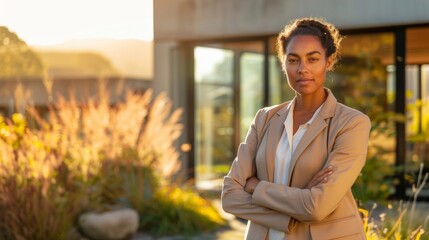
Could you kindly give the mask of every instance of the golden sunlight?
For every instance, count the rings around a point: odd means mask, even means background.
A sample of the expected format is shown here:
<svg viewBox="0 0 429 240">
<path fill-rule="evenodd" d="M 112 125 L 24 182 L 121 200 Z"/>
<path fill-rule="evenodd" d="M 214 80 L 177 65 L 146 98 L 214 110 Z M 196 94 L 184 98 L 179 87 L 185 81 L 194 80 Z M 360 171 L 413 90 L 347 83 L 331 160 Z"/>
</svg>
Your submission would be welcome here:
<svg viewBox="0 0 429 240">
<path fill-rule="evenodd" d="M 135 39 L 147 41 L 153 41 L 153 0 L 125 0 L 121 1 L 111 0 L 76 0 L 72 1 L 60 0 L 40 0 L 36 1 L 16 0 L 0 0 L 0 26 L 5 26 L 22 37 L 24 41 L 31 45 L 48 45 L 60 43 L 69 40 L 96 38 L 123 39 Z"/>
</svg>

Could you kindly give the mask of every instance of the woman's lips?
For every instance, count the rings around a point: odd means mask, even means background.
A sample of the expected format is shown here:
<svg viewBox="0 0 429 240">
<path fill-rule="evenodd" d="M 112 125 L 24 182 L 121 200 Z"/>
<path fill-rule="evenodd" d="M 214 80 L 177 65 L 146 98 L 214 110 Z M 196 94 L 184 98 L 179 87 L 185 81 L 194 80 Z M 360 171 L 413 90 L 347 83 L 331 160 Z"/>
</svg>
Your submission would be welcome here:
<svg viewBox="0 0 429 240">
<path fill-rule="evenodd" d="M 313 80 L 314 79 L 302 78 L 300 79 L 299 79 L 295 82 L 299 83 L 303 83 L 312 82 Z"/>
</svg>

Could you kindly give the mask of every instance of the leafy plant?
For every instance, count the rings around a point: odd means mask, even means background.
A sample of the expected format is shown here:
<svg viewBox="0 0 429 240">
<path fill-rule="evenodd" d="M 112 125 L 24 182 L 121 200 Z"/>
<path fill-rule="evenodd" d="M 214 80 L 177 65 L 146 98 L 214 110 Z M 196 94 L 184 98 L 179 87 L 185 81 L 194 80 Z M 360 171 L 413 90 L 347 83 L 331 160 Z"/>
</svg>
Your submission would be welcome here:
<svg viewBox="0 0 429 240">
<path fill-rule="evenodd" d="M 123 102 L 111 107 L 107 92 L 100 92 L 98 100 L 90 99 L 85 103 L 79 103 L 72 98 L 68 100 L 62 98 L 49 110 L 47 118 L 43 118 L 35 108 L 28 107 L 29 120 L 18 114 L 13 115 L 12 120 L 0 118 L 0 213 L 0 239 L 79 239 L 75 224 L 79 215 L 86 211 L 103 211 L 120 206 L 127 206 L 137 209 L 145 219 L 147 208 L 163 205 L 155 210 L 176 209 L 181 213 L 180 220 L 186 219 L 190 225 L 180 226 L 171 232 L 185 231 L 194 232 L 215 228 L 222 221 L 218 214 L 205 200 L 189 191 L 183 191 L 178 187 L 168 192 L 157 191 L 170 185 L 179 176 L 180 163 L 175 145 L 175 141 L 181 134 L 180 110 L 171 111 L 171 104 L 164 94 L 154 99 L 150 90 L 143 94 L 128 93 Z M 174 217 L 166 217 L 163 222 L 163 226 L 177 225 Z M 37 123 L 30 129 L 28 122 Z M 151 216 L 160 216 L 157 212 Z"/>
<path fill-rule="evenodd" d="M 363 203 L 370 201 L 376 201 L 380 203 L 386 203 L 388 198 L 394 191 L 394 187 L 396 183 L 394 178 L 392 177 L 395 172 L 395 168 L 384 159 L 385 149 L 378 147 L 372 147 L 369 152 L 366 163 L 360 175 L 352 187 L 354 197 Z"/>
<path fill-rule="evenodd" d="M 28 130 L 25 119 L 20 114 L 14 114 L 11 122 L 0 118 L 0 149 L 2 153 L 0 159 L 0 213 L 0 231 L 5 232 L 2 237 L 6 239 L 10 238 L 19 239 L 65 239 L 74 222 L 74 218 L 79 212 L 79 196 L 84 195 L 79 192 L 68 191 L 69 181 L 60 181 L 67 178 L 67 173 L 59 171 L 60 166 L 50 150 L 40 140 L 39 136 Z"/>
<path fill-rule="evenodd" d="M 429 232 L 425 232 L 429 226 L 428 210 L 423 208 L 421 209 L 417 209 L 416 202 L 418 196 L 428 180 L 429 175 L 427 172 L 423 177 L 423 165 L 420 166 L 419 176 L 415 186 L 413 188 L 413 198 L 411 202 L 410 201 L 405 203 L 400 202 L 395 209 L 390 203 L 388 206 L 379 216 L 373 216 L 373 214 L 377 208 L 377 204 L 374 204 L 371 211 L 362 210 L 364 217 L 364 226 L 367 239 L 372 240 L 392 239 L 397 240 L 407 239 L 412 240 L 429 239 Z M 420 216 L 416 213 L 420 210 Z"/>
<path fill-rule="evenodd" d="M 158 236 L 163 235 L 168 235 L 179 234 L 190 235 L 198 233 L 204 230 L 206 231 L 215 229 L 225 224 L 225 222 L 220 216 L 216 209 L 207 201 L 202 198 L 197 194 L 189 190 L 183 189 L 176 186 L 161 188 L 151 200 L 147 202 L 141 213 L 141 228 Z"/>
</svg>

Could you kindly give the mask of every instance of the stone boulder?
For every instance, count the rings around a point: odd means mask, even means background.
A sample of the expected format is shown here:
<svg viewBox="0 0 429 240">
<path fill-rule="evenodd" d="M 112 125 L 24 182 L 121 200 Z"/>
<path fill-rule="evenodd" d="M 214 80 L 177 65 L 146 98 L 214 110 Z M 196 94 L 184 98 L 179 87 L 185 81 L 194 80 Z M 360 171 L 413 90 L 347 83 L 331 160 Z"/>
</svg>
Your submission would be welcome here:
<svg viewBox="0 0 429 240">
<path fill-rule="evenodd" d="M 124 209 L 117 209 L 105 212 L 100 213 L 90 212 L 82 214 L 78 219 L 78 223 L 79 227 L 85 236 L 95 240 L 118 240 L 129 239 L 137 232 L 139 223 L 139 217 L 137 211 L 132 209 L 126 208 Z"/>
</svg>

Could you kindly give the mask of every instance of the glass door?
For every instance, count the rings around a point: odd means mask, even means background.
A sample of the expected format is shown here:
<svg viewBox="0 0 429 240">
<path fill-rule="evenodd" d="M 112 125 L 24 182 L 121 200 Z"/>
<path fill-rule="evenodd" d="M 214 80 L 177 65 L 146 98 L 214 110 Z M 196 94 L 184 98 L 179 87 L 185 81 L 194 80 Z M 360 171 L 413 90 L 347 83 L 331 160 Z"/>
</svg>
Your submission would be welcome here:
<svg viewBox="0 0 429 240">
<path fill-rule="evenodd" d="M 220 165 L 233 157 L 232 145 L 234 130 L 234 75 L 233 71 L 234 61 L 234 52 L 230 50 L 204 47 L 196 47 L 194 50 L 194 58 L 195 68 L 194 72 L 195 80 L 195 160 L 196 172 L 195 174 L 197 186 L 203 188 L 210 187 L 211 180 L 216 179 L 216 166 Z"/>
<path fill-rule="evenodd" d="M 423 167 L 423 174 L 429 171 L 429 79 L 429 45 L 427 38 L 429 31 L 429 27 L 417 27 L 415 28 L 410 28 L 406 30 L 406 85 L 406 90 L 405 94 L 406 98 L 406 116 L 405 120 L 406 140 L 405 178 L 407 187 L 406 192 L 407 196 L 413 196 L 413 185 L 423 176 L 419 176 L 420 167 Z M 419 198 L 429 198 L 429 187 L 426 186 L 418 195 Z"/>
<path fill-rule="evenodd" d="M 240 125 L 240 136 L 239 140 L 240 142 L 244 140 L 246 136 L 249 127 L 254 117 L 256 112 L 261 108 L 264 100 L 264 84 L 263 79 L 264 55 L 261 53 L 251 53 L 247 52 L 240 55 L 239 59 L 240 63 L 240 70 L 239 75 L 240 91 L 239 95 L 240 95 L 239 117 Z"/>
<path fill-rule="evenodd" d="M 254 41 L 250 42 L 241 42 L 201 45 L 194 48 L 195 109 L 195 149 L 195 174 L 197 187 L 210 189 L 220 188 L 223 178 L 227 173 L 235 157 L 239 143 L 244 139 L 255 114 L 263 105 L 264 99 L 264 58 L 262 41 Z"/>
</svg>

